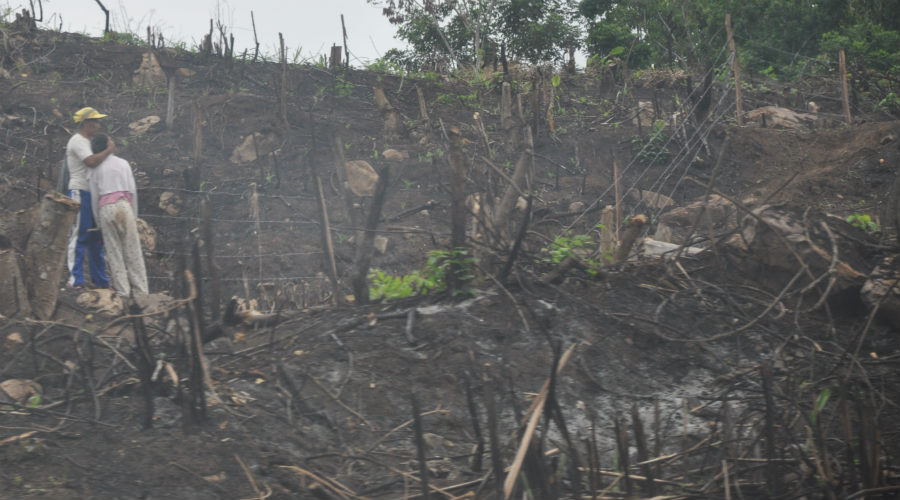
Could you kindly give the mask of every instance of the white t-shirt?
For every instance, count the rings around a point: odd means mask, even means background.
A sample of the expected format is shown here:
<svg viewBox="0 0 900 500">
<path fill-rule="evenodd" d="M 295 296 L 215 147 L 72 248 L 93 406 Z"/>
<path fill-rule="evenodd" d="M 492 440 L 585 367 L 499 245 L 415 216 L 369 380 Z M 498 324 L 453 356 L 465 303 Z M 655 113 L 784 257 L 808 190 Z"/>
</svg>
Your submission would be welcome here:
<svg viewBox="0 0 900 500">
<path fill-rule="evenodd" d="M 95 217 L 98 217 L 98 203 L 101 196 L 115 192 L 124 191 L 131 193 L 133 209 L 136 216 L 138 209 L 138 205 L 136 185 L 130 164 L 125 160 L 115 155 L 111 155 L 90 172 L 89 181 L 89 190 L 91 194 L 92 209 Z"/>
<path fill-rule="evenodd" d="M 66 150 L 67 162 L 70 177 L 68 189 L 89 191 L 88 175 L 89 171 L 84 159 L 93 155 L 90 144 L 90 140 L 79 133 L 75 133 L 70 139 L 67 144 Z"/>
</svg>

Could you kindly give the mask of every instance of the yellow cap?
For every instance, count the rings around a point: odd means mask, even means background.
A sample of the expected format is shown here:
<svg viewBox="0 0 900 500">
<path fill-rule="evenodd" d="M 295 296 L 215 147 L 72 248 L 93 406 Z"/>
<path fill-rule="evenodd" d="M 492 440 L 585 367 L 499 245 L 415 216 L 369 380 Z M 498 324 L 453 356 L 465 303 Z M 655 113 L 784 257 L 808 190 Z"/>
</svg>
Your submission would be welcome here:
<svg viewBox="0 0 900 500">
<path fill-rule="evenodd" d="M 79 123 L 84 120 L 93 119 L 98 119 L 103 118 L 108 116 L 100 113 L 97 110 L 91 107 L 86 107 L 79 110 L 75 113 L 74 118 L 75 123 Z"/>
</svg>

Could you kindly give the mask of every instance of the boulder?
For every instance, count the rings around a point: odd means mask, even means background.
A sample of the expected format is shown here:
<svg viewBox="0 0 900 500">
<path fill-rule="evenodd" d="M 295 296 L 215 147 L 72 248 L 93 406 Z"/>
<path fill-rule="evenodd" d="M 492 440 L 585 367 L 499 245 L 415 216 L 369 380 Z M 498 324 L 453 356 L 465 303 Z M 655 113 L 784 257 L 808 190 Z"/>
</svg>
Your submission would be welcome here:
<svg viewBox="0 0 900 500">
<path fill-rule="evenodd" d="M 769 127 L 774 127 L 796 129 L 802 129 L 811 128 L 815 123 L 817 119 L 817 114 L 801 113 L 795 112 L 789 109 L 776 106 L 765 106 L 752 110 L 745 115 L 748 120 L 757 120 L 761 122 L 765 119 L 765 125 Z"/>
<path fill-rule="evenodd" d="M 653 191 L 640 189 L 630 189 L 627 194 L 636 201 L 644 204 L 648 207 L 657 210 L 675 205 L 675 201 L 671 198 L 665 195 Z"/>
<path fill-rule="evenodd" d="M 124 303 L 122 298 L 112 289 L 97 289 L 87 291 L 82 293 L 77 297 L 76 301 L 79 306 L 92 312 L 92 313 L 109 316 L 118 316 L 124 311 Z"/>
<path fill-rule="evenodd" d="M 871 310 L 878 307 L 877 315 L 884 320 L 891 324 L 900 332 L 900 253 L 885 258 L 869 275 L 860 291 L 862 302 Z"/>
<path fill-rule="evenodd" d="M 230 158 L 230 162 L 235 164 L 248 163 L 254 161 L 259 157 L 265 156 L 278 149 L 279 143 L 278 136 L 272 132 L 256 132 L 245 137 L 241 144 L 234 149 Z"/>
<path fill-rule="evenodd" d="M 805 270 L 796 280 L 792 290 L 803 289 L 809 296 L 809 305 L 817 303 L 825 291 L 833 298 L 849 292 L 856 296 L 874 267 L 868 260 L 872 246 L 876 244 L 867 234 L 843 220 L 806 207 L 776 206 L 766 205 L 753 210 L 753 214 L 742 218 L 739 234 L 724 244 L 735 265 L 755 281 L 774 291 L 783 289 L 805 265 Z"/>
<path fill-rule="evenodd" d="M 732 229 L 737 228 L 739 214 L 737 207 L 732 203 L 719 195 L 711 195 L 706 203 L 701 199 L 693 202 L 683 207 L 677 207 L 663 214 L 659 218 L 656 232 L 653 237 L 656 241 L 663 241 L 678 244 L 684 244 L 695 224 L 700 219 L 693 236 L 714 236 L 723 234 Z"/>
<path fill-rule="evenodd" d="M 137 221 L 137 227 L 141 245 L 145 252 L 152 251 L 156 248 L 157 233 L 155 229 L 147 223 L 144 219 L 138 218 Z"/>
<path fill-rule="evenodd" d="M 7 379 L 0 383 L 0 403 L 6 399 L 3 394 L 14 402 L 25 403 L 31 395 L 42 393 L 42 389 L 41 385 L 34 381 L 29 379 Z"/>
<path fill-rule="evenodd" d="M 158 205 L 165 213 L 172 216 L 177 215 L 180 213 L 182 202 L 179 196 L 175 193 L 166 191 L 166 192 L 161 193 Z"/>
<path fill-rule="evenodd" d="M 401 161 L 409 158 L 409 154 L 403 151 L 399 151 L 395 149 L 388 149 L 382 152 L 382 156 L 385 160 L 392 161 Z"/>
<path fill-rule="evenodd" d="M 161 121 L 160 117 L 155 115 L 151 115 L 133 122 L 128 125 L 132 135 L 138 136 L 146 133 Z"/>
<path fill-rule="evenodd" d="M 379 177 L 377 173 L 371 165 L 364 160 L 352 160 L 345 163 L 345 167 L 348 183 L 351 190 L 356 196 L 364 196 L 369 197 L 374 195 L 376 185 Z"/>
</svg>

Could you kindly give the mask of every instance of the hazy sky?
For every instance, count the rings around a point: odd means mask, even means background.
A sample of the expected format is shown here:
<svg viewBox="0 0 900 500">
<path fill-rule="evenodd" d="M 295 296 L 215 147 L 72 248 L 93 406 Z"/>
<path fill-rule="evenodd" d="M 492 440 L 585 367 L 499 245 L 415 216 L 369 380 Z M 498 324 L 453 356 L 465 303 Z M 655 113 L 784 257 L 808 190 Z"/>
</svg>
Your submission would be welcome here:
<svg viewBox="0 0 900 500">
<path fill-rule="evenodd" d="M 130 32 L 145 38 L 148 25 L 162 33 L 167 40 L 186 42 L 190 46 L 196 46 L 202 35 L 208 31 L 210 18 L 219 19 L 233 32 L 238 54 L 245 48 L 254 48 L 251 9 L 254 14 L 261 51 L 271 54 L 277 53 L 279 31 L 284 35 L 290 61 L 298 47 L 303 58 L 316 57 L 320 54 L 327 54 L 332 44 L 342 44 L 341 13 L 345 18 L 352 64 L 356 66 L 382 55 L 389 49 L 401 45 L 393 39 L 394 29 L 382 15 L 380 8 L 370 5 L 363 0 L 99 0 L 110 10 L 111 28 L 116 31 Z M 95 36 L 102 35 L 105 17 L 96 0 L 43 0 L 44 22 L 42 27 L 57 29 L 62 19 L 63 31 L 85 33 Z M 28 5 L 28 0 L 0 0 L 0 6 L 5 4 L 18 10 Z"/>
</svg>

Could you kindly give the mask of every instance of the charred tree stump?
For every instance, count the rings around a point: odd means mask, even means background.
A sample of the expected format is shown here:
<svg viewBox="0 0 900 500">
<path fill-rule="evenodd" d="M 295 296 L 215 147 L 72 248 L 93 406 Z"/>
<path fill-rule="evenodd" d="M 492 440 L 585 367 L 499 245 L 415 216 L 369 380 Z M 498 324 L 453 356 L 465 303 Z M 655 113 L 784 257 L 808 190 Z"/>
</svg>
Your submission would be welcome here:
<svg viewBox="0 0 900 500">
<path fill-rule="evenodd" d="M 520 193 L 529 193 L 534 170 L 533 148 L 531 146 L 531 132 L 526 126 L 523 132 L 529 147 L 520 153 L 510 184 L 505 190 L 500 202 L 497 206 L 490 222 L 490 228 L 493 234 L 504 240 L 509 240 L 509 219 Z"/>
<path fill-rule="evenodd" d="M 28 286 L 28 294 L 32 311 L 37 318 L 45 320 L 51 317 L 55 308 L 59 291 L 59 283 L 65 268 L 65 261 L 68 241 L 80 204 L 57 192 L 49 192 L 44 198 L 40 206 L 36 224 L 27 241 L 25 251 L 25 275 Z"/>
<path fill-rule="evenodd" d="M 342 47 L 338 45 L 332 45 L 330 53 L 329 62 L 329 68 L 334 71 L 341 69 L 343 56 L 342 53 Z"/>
<path fill-rule="evenodd" d="M 615 213 L 615 209 L 612 205 L 608 205 L 601 210 L 601 223 L 603 228 L 600 234 L 600 254 L 603 256 L 613 256 L 615 252 L 616 246 Z"/>
<path fill-rule="evenodd" d="M 630 218 L 628 226 L 624 232 L 620 243 L 615 252 L 612 262 L 617 264 L 625 261 L 638 237 L 648 221 L 647 217 L 643 215 L 637 215 Z"/>
<path fill-rule="evenodd" d="M 766 482 L 766 490 L 770 495 L 774 495 L 783 490 L 777 459 L 776 448 L 777 444 L 776 439 L 776 408 L 774 396 L 772 390 L 772 371 L 769 365 L 765 364 L 760 367 L 760 372 L 765 402 L 764 435 L 766 466 L 765 470 Z"/>
<path fill-rule="evenodd" d="M 466 377 L 465 382 L 467 404 L 473 428 L 473 432 L 476 439 L 476 447 L 472 459 L 471 466 L 471 470 L 476 473 L 480 473 L 482 469 L 483 456 L 484 452 L 485 444 L 478 417 L 478 413 L 474 398 L 474 396 L 469 379 Z"/>
<path fill-rule="evenodd" d="M 467 169 L 462 146 L 462 133 L 455 127 L 450 127 L 448 131 L 448 139 L 450 144 L 449 153 L 451 176 L 450 190 L 451 198 L 451 249 L 457 250 L 466 248 L 465 231 L 466 221 L 465 184 Z M 459 264 L 452 261 L 446 276 L 448 288 L 451 292 L 460 290 L 463 284 L 459 278 Z"/>
<path fill-rule="evenodd" d="M 426 447 L 422 422 L 418 400 L 415 394 L 410 394 L 411 403 L 413 415 L 416 449 L 417 447 L 417 456 L 419 464 L 421 486 L 422 490 L 421 497 L 424 500 L 430 499 L 428 478 L 429 472 L 426 456 Z"/>
<path fill-rule="evenodd" d="M 379 87 L 373 88 L 375 101 L 376 105 L 384 120 L 384 138 L 389 141 L 394 141 L 399 139 L 404 135 L 403 130 L 403 122 L 400 115 L 389 101 L 383 89 Z"/>
<path fill-rule="evenodd" d="M 418 99 L 420 115 L 420 119 L 425 123 L 429 123 L 430 119 L 428 114 L 426 101 L 424 95 L 424 93 L 421 88 L 422 87 L 416 86 L 417 95 Z"/>
<path fill-rule="evenodd" d="M 513 110 L 512 90 L 509 82 L 504 82 L 502 86 L 502 90 L 500 106 L 500 113 L 501 127 L 505 138 L 504 147 L 507 154 L 511 154 L 519 149 L 519 129 L 517 121 L 514 117 Z"/>
<path fill-rule="evenodd" d="M 487 418 L 493 475 L 497 493 L 502 495 L 505 477 L 502 454 L 499 435 L 497 410 L 493 384 L 492 380 L 485 376 L 484 381 L 486 407 L 487 413 Z"/>
<path fill-rule="evenodd" d="M 357 246 L 355 258 L 355 267 L 353 281 L 353 288 L 356 301 L 360 304 L 367 304 L 369 300 L 368 282 L 367 278 L 374 247 L 376 232 L 386 197 L 390 174 L 389 166 L 378 171 L 378 178 L 373 199 L 368 216 L 364 233 Z"/>
<path fill-rule="evenodd" d="M 152 376 L 154 367 L 154 360 L 145 328 L 143 323 L 143 319 L 139 317 L 134 317 L 133 324 L 136 344 L 135 349 L 135 365 L 138 369 L 138 373 L 141 384 L 141 391 L 144 402 L 144 414 L 141 421 L 143 429 L 148 429 L 152 427 L 152 423 L 154 412 L 154 384 L 152 380 Z M 141 309 L 137 304 L 133 303 L 129 306 L 129 314 L 136 316 L 141 315 Z"/>
<path fill-rule="evenodd" d="M 634 433 L 638 451 L 637 457 L 639 462 L 646 462 L 649 458 L 649 447 L 644 428 L 638 409 L 636 405 L 632 405 L 631 414 Z M 646 494 L 651 497 L 655 496 L 655 486 L 652 465 L 645 464 L 641 466 L 645 481 Z"/>
<path fill-rule="evenodd" d="M 631 497 L 633 490 L 632 482 L 629 469 L 629 449 L 627 428 L 625 428 L 617 415 L 614 420 L 614 424 L 617 452 L 619 460 L 619 470 L 624 474 L 624 486 L 626 497 Z"/>
<path fill-rule="evenodd" d="M 221 291 L 221 273 L 215 257 L 214 232 L 212 221 L 211 208 L 208 199 L 203 199 L 200 208 L 202 223 L 202 236 L 206 253 L 207 271 L 210 277 L 210 294 L 208 306 L 210 308 L 212 321 L 219 320 L 222 302 Z"/>
<path fill-rule="evenodd" d="M 185 281 L 184 287 L 189 290 L 192 300 L 188 302 L 187 307 L 189 318 L 190 335 L 185 340 L 187 344 L 189 387 L 188 414 L 184 415 L 186 431 L 192 431 L 195 424 L 203 423 L 206 417 L 205 379 L 208 378 L 202 351 L 202 343 L 201 338 L 203 334 L 202 317 L 201 312 L 198 308 L 200 297 L 197 287 L 199 277 L 195 280 L 193 273 L 186 269 L 184 273 Z M 199 252 L 195 250 L 193 255 L 197 256 Z M 195 261 L 199 259 L 195 257 Z"/>
<path fill-rule="evenodd" d="M 526 199 L 526 206 L 523 218 L 519 226 L 518 232 L 506 262 L 500 272 L 498 278 L 500 282 L 504 282 L 508 276 L 521 250 L 522 246 L 524 240 L 531 222 L 533 207 L 533 196 L 529 195 Z"/>
<path fill-rule="evenodd" d="M 362 226 L 363 222 L 363 215 L 360 203 L 354 203 L 354 195 L 349 186 L 347 163 L 345 159 L 343 141 L 339 133 L 336 130 L 332 132 L 332 150 L 334 157 L 335 167 L 340 186 L 339 187 L 346 206 L 347 216 L 350 220 L 353 227 L 358 228 Z"/>
<path fill-rule="evenodd" d="M 22 273 L 17 252 L 11 248 L 2 248 L 0 252 L 0 315 L 7 318 L 24 317 L 32 314 L 26 286 Z"/>
</svg>

